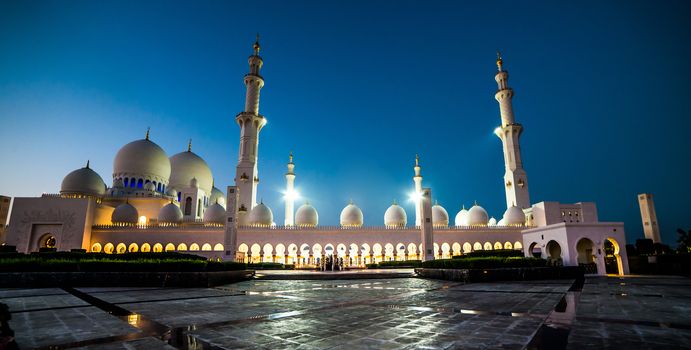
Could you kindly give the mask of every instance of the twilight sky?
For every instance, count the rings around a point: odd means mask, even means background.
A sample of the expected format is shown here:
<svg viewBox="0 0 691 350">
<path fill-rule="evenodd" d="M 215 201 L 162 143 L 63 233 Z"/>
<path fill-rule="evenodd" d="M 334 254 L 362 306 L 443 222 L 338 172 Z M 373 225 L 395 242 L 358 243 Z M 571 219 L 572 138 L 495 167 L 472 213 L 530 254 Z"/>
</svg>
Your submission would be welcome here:
<svg viewBox="0 0 691 350">
<path fill-rule="evenodd" d="M 653 192 L 664 241 L 674 243 L 676 227 L 691 228 L 691 210 L 687 202 L 691 194 L 691 142 L 687 136 L 691 126 L 688 90 L 691 53 L 691 2 L 683 1 L 488 2 L 471 5 L 448 1 L 194 1 L 0 1 L 0 132 L 1 148 L 0 195 L 29 196 L 58 192 L 62 176 L 91 160 L 91 166 L 110 184 L 114 154 L 123 144 L 142 138 L 150 125 L 152 139 L 171 155 L 186 149 L 187 139 L 193 138 L 193 150 L 207 160 L 219 188 L 232 184 L 237 157 L 239 130 L 233 118 L 244 106 L 244 76 L 256 31 L 261 33 L 265 83 L 259 111 L 270 121 L 259 137 L 260 196 L 273 210 L 276 223 L 283 223 L 282 191 L 288 151 L 295 151 L 297 190 L 319 210 L 321 224 L 337 224 L 340 211 L 351 198 L 363 209 L 367 225 L 383 225 L 383 213 L 394 198 L 406 205 L 410 223 L 414 222 L 413 206 L 405 200 L 412 187 L 414 154 L 420 153 L 424 184 L 453 217 L 463 203 L 468 207 L 476 200 L 499 220 L 505 208 L 501 141 L 491 132 L 500 123 L 498 106 L 494 98 L 495 51 L 501 48 L 514 92 L 515 119 L 525 127 L 521 141 L 532 201 L 597 201 L 601 221 L 625 221 L 629 242 L 643 236 L 636 193 Z"/>
</svg>

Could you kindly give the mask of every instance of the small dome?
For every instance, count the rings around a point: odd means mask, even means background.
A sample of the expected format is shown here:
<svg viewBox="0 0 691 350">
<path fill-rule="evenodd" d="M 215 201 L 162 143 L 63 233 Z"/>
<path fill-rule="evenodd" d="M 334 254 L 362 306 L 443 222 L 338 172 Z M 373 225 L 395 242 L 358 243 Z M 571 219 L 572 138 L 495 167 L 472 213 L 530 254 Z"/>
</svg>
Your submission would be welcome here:
<svg viewBox="0 0 691 350">
<path fill-rule="evenodd" d="M 217 203 L 221 205 L 221 206 L 225 208 L 226 206 L 226 200 L 223 192 L 219 189 L 215 187 L 213 187 L 211 192 L 210 199 L 210 203 Z"/>
<path fill-rule="evenodd" d="M 497 226 L 506 226 L 505 224 L 505 220 L 502 218 L 497 224 Z"/>
<path fill-rule="evenodd" d="M 158 215 L 158 219 L 159 223 L 177 223 L 181 222 L 183 218 L 183 214 L 180 208 L 175 204 L 171 202 L 160 209 Z"/>
<path fill-rule="evenodd" d="M 468 210 L 463 206 L 461 210 L 456 214 L 455 219 L 455 226 L 468 226 L 467 216 L 468 212 Z"/>
<path fill-rule="evenodd" d="M 384 217 L 384 222 L 386 227 L 405 227 L 407 224 L 407 215 L 403 207 L 400 206 L 394 202 L 386 211 Z"/>
<path fill-rule="evenodd" d="M 166 190 L 166 195 L 177 198 L 178 194 L 178 191 L 173 188 L 169 188 L 167 189 Z"/>
<path fill-rule="evenodd" d="M 255 226 L 270 226 L 273 222 L 273 215 L 271 209 L 262 202 L 254 207 L 250 212 L 248 221 L 250 225 Z"/>
<path fill-rule="evenodd" d="M 163 149 L 147 138 L 131 142 L 122 147 L 117 153 L 114 160 L 113 169 L 113 178 L 125 177 L 149 179 L 153 181 L 167 183 L 171 174 L 171 163 Z"/>
<path fill-rule="evenodd" d="M 186 151 L 174 155 L 170 157 L 171 171 L 169 185 L 180 189 L 191 186 L 200 188 L 207 194 L 211 194 L 213 183 L 213 178 L 210 168 L 204 160 L 192 151 Z M 194 179 L 197 184 L 196 186 L 191 183 Z"/>
<path fill-rule="evenodd" d="M 144 184 L 143 188 L 147 191 L 152 191 L 152 192 L 156 191 L 156 187 L 152 182 L 148 182 Z"/>
<path fill-rule="evenodd" d="M 480 206 L 476 204 L 469 209 L 467 218 L 469 226 L 486 226 L 488 222 L 489 218 L 488 219 L 488 214 L 485 209 Z"/>
<path fill-rule="evenodd" d="M 497 220 L 493 217 L 491 217 L 488 222 L 488 226 L 497 226 Z"/>
<path fill-rule="evenodd" d="M 362 227 L 364 219 L 363 218 L 363 213 L 360 208 L 351 202 L 351 203 L 346 206 L 342 211 L 340 215 L 340 225 L 346 227 Z"/>
<path fill-rule="evenodd" d="M 139 217 L 138 212 L 136 208 L 127 202 L 117 206 L 111 215 L 111 219 L 112 223 L 116 223 L 137 224 Z"/>
<path fill-rule="evenodd" d="M 432 222 L 434 227 L 448 227 L 449 220 L 449 216 L 447 211 L 442 206 L 436 203 L 432 207 Z"/>
<path fill-rule="evenodd" d="M 218 203 L 214 203 L 208 207 L 204 213 L 204 219 L 203 217 L 205 223 L 209 223 L 224 224 L 226 217 L 226 209 Z"/>
<path fill-rule="evenodd" d="M 510 207 L 505 211 L 503 216 L 503 220 L 506 226 L 523 226 L 525 223 L 525 215 L 523 211 L 518 207 L 514 205 Z"/>
<path fill-rule="evenodd" d="M 76 194 L 100 197 L 105 196 L 106 186 L 103 180 L 96 172 L 89 168 L 88 162 L 86 167 L 72 171 L 66 176 L 64 178 L 61 184 L 61 188 L 60 193 L 64 195 L 67 194 Z"/>
<path fill-rule="evenodd" d="M 305 203 L 297 209 L 295 216 L 295 224 L 300 227 L 314 227 L 318 225 L 318 214 L 317 210 L 313 206 L 308 203 Z"/>
</svg>

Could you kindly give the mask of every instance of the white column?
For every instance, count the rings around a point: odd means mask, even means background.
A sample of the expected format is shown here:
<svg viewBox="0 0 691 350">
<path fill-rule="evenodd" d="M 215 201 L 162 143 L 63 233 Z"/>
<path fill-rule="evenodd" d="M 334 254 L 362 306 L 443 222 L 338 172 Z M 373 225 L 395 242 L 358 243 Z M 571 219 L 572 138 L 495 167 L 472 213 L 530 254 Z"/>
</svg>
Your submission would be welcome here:
<svg viewBox="0 0 691 350">
<path fill-rule="evenodd" d="M 291 151 L 289 163 L 287 165 L 288 171 L 285 175 L 286 179 L 285 208 L 285 218 L 284 222 L 285 226 L 294 226 L 294 205 L 295 197 L 294 182 L 295 178 L 294 169 L 293 156 Z"/>
<path fill-rule="evenodd" d="M 421 193 L 422 195 L 421 204 L 422 220 L 423 222 L 421 226 L 421 237 L 422 249 L 421 256 L 423 261 L 434 260 L 434 244 L 433 231 L 432 208 L 432 198 L 431 189 L 427 188 L 424 188 Z"/>
<path fill-rule="evenodd" d="M 223 260 L 228 261 L 236 261 L 237 239 L 237 207 L 238 197 L 237 188 L 234 186 L 227 186 L 226 213 L 226 219 L 224 225 L 225 229 L 224 234 L 224 249 Z"/>
</svg>

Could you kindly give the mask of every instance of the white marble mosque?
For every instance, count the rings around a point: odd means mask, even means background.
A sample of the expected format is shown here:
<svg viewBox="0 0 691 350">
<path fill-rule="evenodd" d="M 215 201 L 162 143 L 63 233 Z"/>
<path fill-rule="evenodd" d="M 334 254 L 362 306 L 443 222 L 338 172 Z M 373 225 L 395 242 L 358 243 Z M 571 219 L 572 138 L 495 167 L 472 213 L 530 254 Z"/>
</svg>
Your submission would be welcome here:
<svg viewBox="0 0 691 350">
<path fill-rule="evenodd" d="M 46 194 L 33 198 L 15 198 L 5 243 L 17 246 L 19 252 L 33 252 L 42 247 L 53 247 L 59 250 L 81 249 L 108 253 L 176 251 L 229 260 L 275 262 L 303 265 L 315 264 L 326 255 L 336 255 L 343 258 L 346 265 L 355 266 L 390 260 L 438 259 L 480 250 L 513 249 L 522 250 L 526 256 L 538 255 L 565 265 L 595 263 L 599 274 L 605 274 L 604 245 L 613 245 L 620 275 L 628 273 L 627 255 L 620 252 L 626 245 L 623 222 L 599 222 L 595 203 L 530 202 L 527 175 L 522 164 L 519 140 L 524 126 L 515 121 L 512 105 L 513 91 L 508 84 L 508 74 L 499 55 L 495 79 L 499 87 L 494 96 L 500 106 L 501 124 L 494 131 L 503 144 L 505 172 L 502 184 L 505 188 L 507 209 L 499 218 L 490 217 L 485 209 L 476 204 L 456 212 L 452 222 L 447 210 L 439 204 L 431 205 L 431 190 L 423 187 L 422 169 L 416 155 L 413 170 L 415 212 L 410 219 L 404 208 L 394 203 L 383 213 L 367 213 L 383 216 L 382 226 L 363 227 L 363 213 L 356 203 L 344 203 L 339 226 L 320 226 L 318 210 L 307 202 L 294 209 L 297 196 L 294 187 L 296 176 L 292 152 L 287 166 L 285 200 L 285 222 L 277 226 L 268 203 L 257 202 L 259 135 L 267 120 L 259 112 L 259 97 L 265 79 L 259 74 L 263 64 L 258 40 L 249 61 L 249 73 L 243 77 L 247 90 L 244 110 L 235 117 L 240 129 L 240 149 L 234 184 L 223 191 L 215 187 L 213 173 L 202 157 L 192 151 L 191 141 L 186 151 L 170 156 L 154 142 L 147 131 L 145 138 L 127 143 L 115 154 L 111 186 L 87 165 L 64 176 L 59 194 Z"/>
</svg>

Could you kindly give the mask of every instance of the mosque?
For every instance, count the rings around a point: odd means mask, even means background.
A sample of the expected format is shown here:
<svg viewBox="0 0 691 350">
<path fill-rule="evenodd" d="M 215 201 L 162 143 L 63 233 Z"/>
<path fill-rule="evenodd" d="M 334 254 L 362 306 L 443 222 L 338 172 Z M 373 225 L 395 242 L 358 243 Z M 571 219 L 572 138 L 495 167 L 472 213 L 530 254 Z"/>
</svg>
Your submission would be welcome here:
<svg viewBox="0 0 691 350">
<path fill-rule="evenodd" d="M 526 256 L 539 256 L 564 265 L 588 264 L 600 274 L 611 273 L 628 274 L 628 260 L 621 250 L 626 244 L 623 222 L 599 222 L 595 203 L 530 202 L 527 174 L 523 167 L 519 142 L 523 126 L 515 120 L 512 105 L 513 91 L 508 84 L 508 73 L 499 54 L 495 79 L 499 87 L 494 96 L 499 104 L 501 123 L 494 132 L 502 142 L 505 168 L 502 184 L 505 188 L 507 209 L 498 221 L 479 205 L 461 209 L 451 221 L 447 210 L 438 204 L 432 205 L 432 190 L 424 187 L 420 161 L 416 155 L 413 170 L 414 224 L 410 224 L 405 209 L 394 202 L 383 214 L 382 226 L 363 227 L 363 213 L 356 203 L 347 203 L 341 213 L 339 226 L 320 226 L 317 208 L 306 202 L 295 210 L 295 165 L 291 152 L 286 173 L 285 220 L 282 225 L 275 224 L 271 208 L 261 201 L 257 204 L 259 135 L 267 120 L 259 111 L 260 92 L 265 83 L 260 71 L 263 64 L 258 40 L 253 45 L 254 53 L 248 58 L 249 72 L 243 77 L 246 90 L 244 110 L 234 117 L 240 129 L 239 157 L 233 185 L 222 191 L 215 187 L 213 173 L 202 157 L 193 152 L 191 142 L 185 151 L 170 156 L 153 141 L 148 130 L 145 138 L 127 143 L 115 154 L 111 186 L 106 185 L 102 177 L 89 167 L 89 163 L 65 176 L 59 193 L 29 198 L 15 198 L 5 244 L 14 245 L 21 252 L 32 252 L 44 247 L 60 250 L 80 249 L 107 253 L 179 251 L 208 257 L 249 262 L 276 262 L 301 265 L 315 265 L 327 255 L 342 257 L 347 266 L 363 266 L 367 263 L 394 260 L 423 260 L 445 258 L 481 250 L 514 249 L 523 251 Z M 613 262 L 615 271 L 607 267 L 606 258 Z"/>
</svg>

